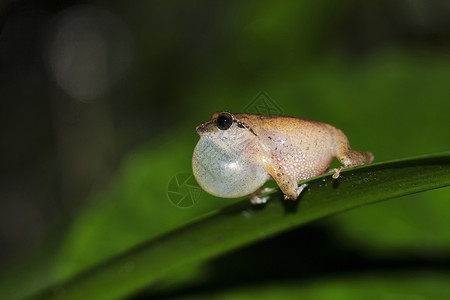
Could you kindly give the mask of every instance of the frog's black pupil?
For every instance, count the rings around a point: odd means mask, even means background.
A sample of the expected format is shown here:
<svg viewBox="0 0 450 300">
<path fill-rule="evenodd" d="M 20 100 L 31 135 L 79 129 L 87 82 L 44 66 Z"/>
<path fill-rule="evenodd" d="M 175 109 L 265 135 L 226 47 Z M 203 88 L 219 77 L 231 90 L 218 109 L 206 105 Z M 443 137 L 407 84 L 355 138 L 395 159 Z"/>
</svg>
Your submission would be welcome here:
<svg viewBox="0 0 450 300">
<path fill-rule="evenodd" d="M 231 125 L 232 121 L 230 117 L 224 115 L 217 117 L 217 124 L 218 128 L 224 130 L 228 129 Z"/>
<path fill-rule="evenodd" d="M 225 127 L 229 121 L 229 119 L 227 117 L 223 116 L 222 116 L 218 118 L 218 123 L 221 127 Z"/>
</svg>

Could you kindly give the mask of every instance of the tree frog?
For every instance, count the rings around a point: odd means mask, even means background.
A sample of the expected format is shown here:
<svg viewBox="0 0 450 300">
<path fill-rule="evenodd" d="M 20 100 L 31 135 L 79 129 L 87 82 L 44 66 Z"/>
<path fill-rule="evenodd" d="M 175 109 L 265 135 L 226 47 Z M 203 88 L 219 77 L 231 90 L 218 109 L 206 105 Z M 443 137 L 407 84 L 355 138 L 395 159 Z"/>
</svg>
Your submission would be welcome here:
<svg viewBox="0 0 450 300">
<path fill-rule="evenodd" d="M 370 153 L 352 150 L 348 140 L 342 131 L 329 124 L 294 117 L 275 115 L 243 114 L 235 114 L 225 111 L 213 113 L 212 119 L 197 126 L 196 130 L 200 137 L 193 154 L 192 163 L 193 173 L 200 186 L 209 193 L 215 196 L 226 198 L 235 198 L 247 195 L 253 204 L 265 203 L 269 197 L 258 197 L 263 191 L 262 185 L 268 180 L 274 179 L 283 193 L 285 198 L 295 200 L 307 185 L 303 184 L 299 186 L 297 182 L 325 173 L 334 156 L 344 165 L 334 171 L 333 179 L 339 178 L 340 169 L 371 163 L 375 157 Z"/>
</svg>

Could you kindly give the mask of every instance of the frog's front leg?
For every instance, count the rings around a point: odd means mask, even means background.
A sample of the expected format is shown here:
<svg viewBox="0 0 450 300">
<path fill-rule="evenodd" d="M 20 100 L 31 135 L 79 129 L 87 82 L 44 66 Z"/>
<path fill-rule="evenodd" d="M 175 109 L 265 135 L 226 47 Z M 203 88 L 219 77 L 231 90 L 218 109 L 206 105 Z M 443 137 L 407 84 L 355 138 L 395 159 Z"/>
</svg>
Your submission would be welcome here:
<svg viewBox="0 0 450 300">
<path fill-rule="evenodd" d="M 264 165 L 264 169 L 269 173 L 276 182 L 280 188 L 284 195 L 285 200 L 288 199 L 296 200 L 300 194 L 307 185 L 308 184 L 303 184 L 299 186 L 296 180 L 290 177 L 285 173 L 281 167 L 277 166 L 271 162 L 266 162 Z"/>
<path fill-rule="evenodd" d="M 265 204 L 270 198 L 270 196 L 266 196 L 260 197 L 260 195 L 271 191 L 273 190 L 272 188 L 264 187 L 259 187 L 255 192 L 251 193 L 248 197 L 251 203 L 256 205 L 257 204 Z"/>
</svg>

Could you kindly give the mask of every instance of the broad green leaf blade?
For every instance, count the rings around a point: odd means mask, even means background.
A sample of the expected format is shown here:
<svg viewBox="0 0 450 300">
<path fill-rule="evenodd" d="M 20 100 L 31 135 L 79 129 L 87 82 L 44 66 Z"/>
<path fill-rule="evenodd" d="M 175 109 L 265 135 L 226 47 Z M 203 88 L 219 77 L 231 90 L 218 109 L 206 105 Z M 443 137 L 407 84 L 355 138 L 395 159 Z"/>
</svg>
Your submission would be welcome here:
<svg viewBox="0 0 450 300">
<path fill-rule="evenodd" d="M 328 216 L 354 208 L 379 201 L 450 185 L 450 154 L 436 156 L 396 161 L 365 166 L 343 171 L 339 180 L 333 180 L 329 174 L 314 178 L 308 181 L 308 186 L 295 202 L 282 200 L 282 194 L 278 191 L 272 194 L 270 203 L 263 206 L 253 206 L 246 200 L 219 211 L 215 212 L 204 218 L 161 237 L 150 241 L 94 268 L 68 281 L 47 289 L 32 299 L 59 299 L 62 295 L 66 299 L 118 299 L 136 292 L 176 273 L 178 269 L 190 263 L 202 262 L 226 252 L 289 229 Z"/>
</svg>

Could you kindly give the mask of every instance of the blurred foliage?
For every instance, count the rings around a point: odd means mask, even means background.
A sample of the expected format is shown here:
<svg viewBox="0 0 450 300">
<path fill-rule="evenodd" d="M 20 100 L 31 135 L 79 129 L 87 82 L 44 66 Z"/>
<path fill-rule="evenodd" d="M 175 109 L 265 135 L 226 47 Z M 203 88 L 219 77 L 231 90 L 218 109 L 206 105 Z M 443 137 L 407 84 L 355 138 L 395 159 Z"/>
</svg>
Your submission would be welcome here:
<svg viewBox="0 0 450 300">
<path fill-rule="evenodd" d="M 450 10 L 449 1 L 330 1 L 325 2 L 289 1 L 210 2 L 206 1 L 83 1 L 112 13 L 133 40 L 132 64 L 127 74 L 106 93 L 87 103 L 68 95 L 59 85 L 47 63 L 47 49 L 62 17 L 77 8 L 78 0 L 59 3 L 52 1 L 7 1 L 1 5 L 0 60 L 0 111 L 2 147 L 1 241 L 4 246 L 1 294 L 17 296 L 73 274 L 128 248 L 238 200 L 220 199 L 204 194 L 195 206 L 181 210 L 167 200 L 167 183 L 179 172 L 189 172 L 192 151 L 198 138 L 193 128 L 217 110 L 241 112 L 263 89 L 285 114 L 326 122 L 341 128 L 348 136 L 353 148 L 373 152 L 377 161 L 446 151 L 450 148 L 449 119 Z M 378 259 L 411 257 L 411 266 L 428 261 L 438 261 L 448 267 L 450 260 L 449 188 L 371 206 L 321 221 L 322 230 L 333 235 L 330 251 L 342 244 L 356 252 Z M 361 290 L 389 282 L 393 292 L 404 288 L 404 280 L 358 280 Z M 328 287 L 348 291 L 348 284 L 338 275 L 321 268 Z M 410 281 L 428 283 L 419 276 Z M 310 295 L 320 292 L 308 287 Z M 437 286 L 441 279 L 432 280 Z"/>
<path fill-rule="evenodd" d="M 370 299 L 374 298 L 381 299 L 408 299 L 413 298 L 442 299 L 444 295 L 449 295 L 450 291 L 447 283 L 449 279 L 447 273 L 419 272 L 398 273 L 380 274 L 376 272 L 372 274 L 364 274 L 356 276 L 348 276 L 324 278 L 315 281 L 311 280 L 295 282 L 284 282 L 266 285 L 264 289 L 259 286 L 246 287 L 245 289 L 235 289 L 223 291 L 211 291 L 198 295 L 178 297 L 172 299 L 251 299 L 255 298 L 260 299 L 298 299 L 299 297 L 310 299 Z"/>
</svg>

